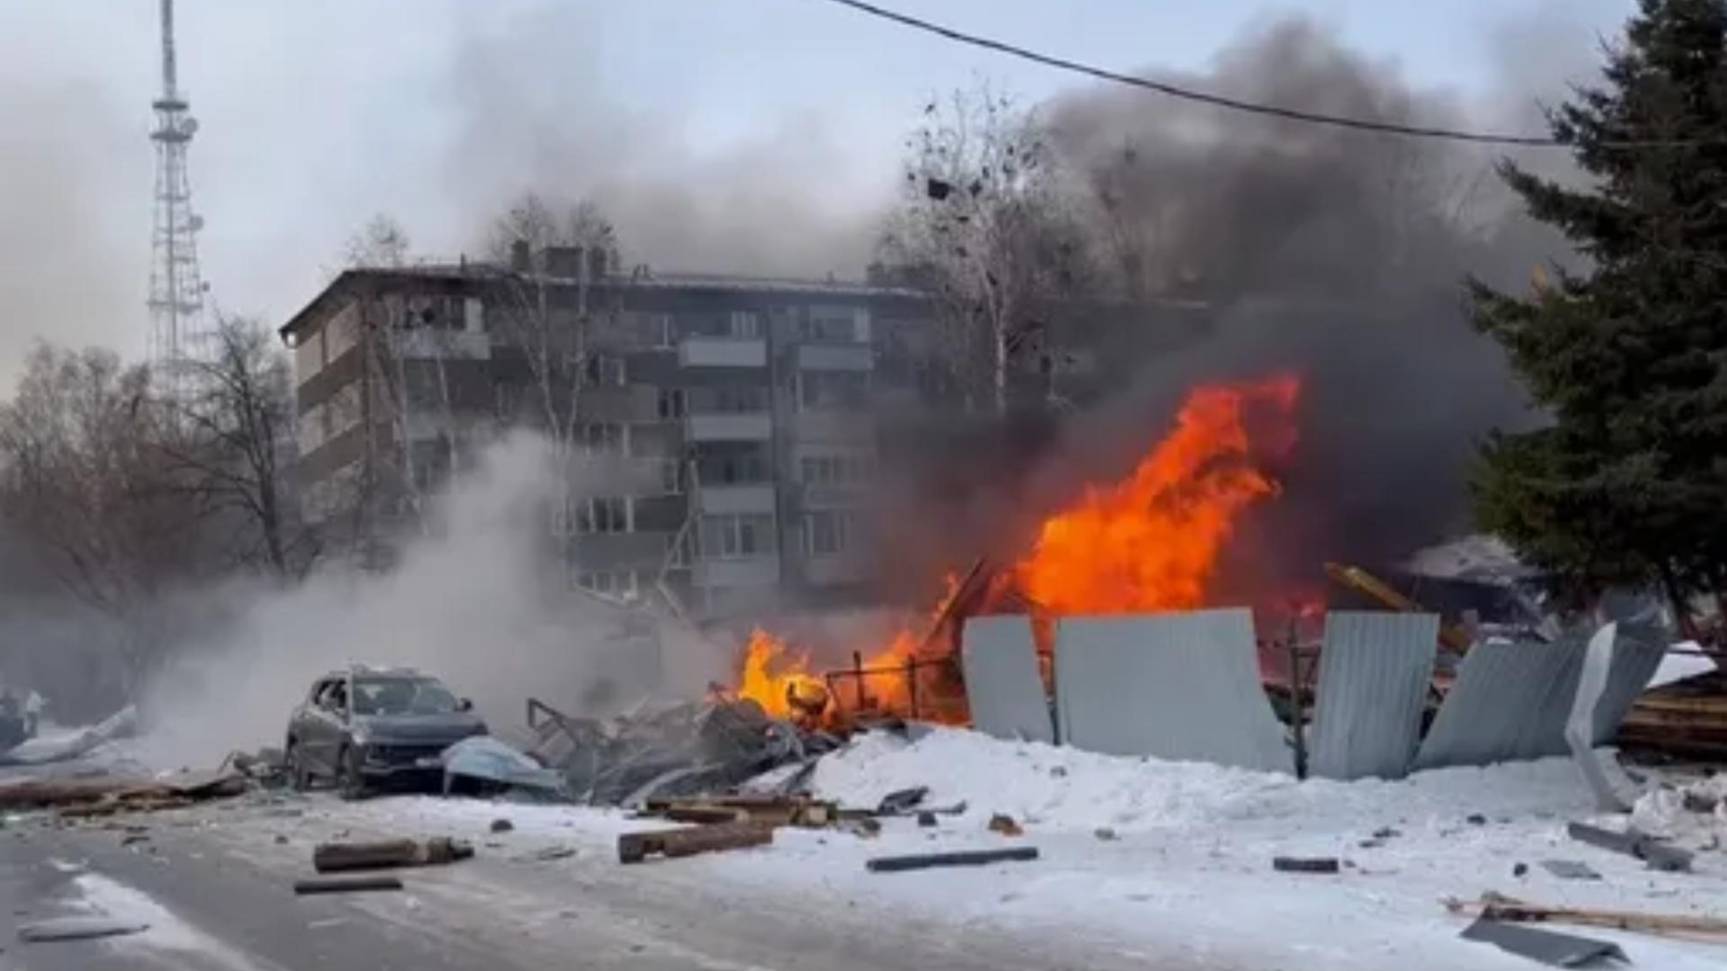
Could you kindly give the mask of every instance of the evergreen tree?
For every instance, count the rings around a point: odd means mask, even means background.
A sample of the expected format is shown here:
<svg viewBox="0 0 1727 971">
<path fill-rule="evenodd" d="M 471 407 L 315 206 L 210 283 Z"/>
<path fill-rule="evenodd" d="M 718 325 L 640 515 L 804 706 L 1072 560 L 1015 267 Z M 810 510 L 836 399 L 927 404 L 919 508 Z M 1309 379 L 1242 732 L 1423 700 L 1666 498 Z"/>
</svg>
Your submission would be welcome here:
<svg viewBox="0 0 1727 971">
<path fill-rule="evenodd" d="M 1727 590 L 1727 0 L 1642 0 L 1621 44 L 1609 53 L 1602 86 L 1576 89 L 1574 99 L 1551 114 L 1552 129 L 1590 178 L 1586 188 L 1571 188 L 1504 162 L 1501 173 L 1535 218 L 1559 228 L 1587 260 L 1586 272 L 1557 272 L 1555 281 L 1520 299 L 1470 281 L 1476 325 L 1499 341 L 1550 424 L 1530 432 L 1494 435 L 1485 445 L 1474 482 L 1478 518 L 1580 599 L 1613 584 L 1660 586 L 1674 601 Z"/>
</svg>

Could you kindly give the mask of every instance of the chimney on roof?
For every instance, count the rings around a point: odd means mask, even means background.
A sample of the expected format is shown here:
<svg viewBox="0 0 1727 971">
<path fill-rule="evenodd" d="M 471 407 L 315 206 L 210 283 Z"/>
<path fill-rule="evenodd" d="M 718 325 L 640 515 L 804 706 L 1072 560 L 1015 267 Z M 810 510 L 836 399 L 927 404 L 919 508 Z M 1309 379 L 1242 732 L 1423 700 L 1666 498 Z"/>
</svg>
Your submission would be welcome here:
<svg viewBox="0 0 1727 971">
<path fill-rule="evenodd" d="M 518 239 L 511 242 L 510 253 L 510 269 L 519 273 L 528 273 L 531 268 L 531 251 L 529 242 L 524 239 Z"/>
</svg>

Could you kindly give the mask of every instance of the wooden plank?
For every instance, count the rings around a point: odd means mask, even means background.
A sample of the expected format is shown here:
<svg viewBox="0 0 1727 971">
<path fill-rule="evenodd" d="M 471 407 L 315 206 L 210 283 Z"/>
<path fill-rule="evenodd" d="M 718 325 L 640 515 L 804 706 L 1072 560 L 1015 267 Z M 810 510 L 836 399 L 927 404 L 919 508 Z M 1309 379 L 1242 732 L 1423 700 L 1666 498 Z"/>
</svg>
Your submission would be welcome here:
<svg viewBox="0 0 1727 971">
<path fill-rule="evenodd" d="M 1037 860 L 1040 852 L 1034 847 L 1015 847 L 999 850 L 963 851 L 875 858 L 866 861 L 866 868 L 872 872 L 897 872 L 936 867 L 985 865 L 998 862 Z"/>
<path fill-rule="evenodd" d="M 710 852 L 770 844 L 773 838 L 773 826 L 755 821 L 750 821 L 622 834 L 618 838 L 619 861 L 626 864 L 640 863 L 653 854 L 674 858 Z"/>
<path fill-rule="evenodd" d="M 395 890 L 404 889 L 401 880 L 392 876 L 370 876 L 366 877 L 339 877 L 303 879 L 295 882 L 294 890 L 297 895 L 352 892 L 361 892 Z"/>
</svg>

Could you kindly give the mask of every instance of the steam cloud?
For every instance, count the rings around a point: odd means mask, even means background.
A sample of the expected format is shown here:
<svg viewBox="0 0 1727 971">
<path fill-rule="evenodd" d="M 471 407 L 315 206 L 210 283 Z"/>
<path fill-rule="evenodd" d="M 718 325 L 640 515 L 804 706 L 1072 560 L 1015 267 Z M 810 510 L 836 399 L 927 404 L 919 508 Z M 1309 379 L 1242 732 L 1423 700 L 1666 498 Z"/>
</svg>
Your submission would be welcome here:
<svg viewBox="0 0 1727 971">
<path fill-rule="evenodd" d="M 669 624 L 650 624 L 646 616 L 596 601 L 570 601 L 561 568 L 543 553 L 544 503 L 557 495 L 548 447 L 538 436 L 519 432 L 491 449 L 477 472 L 463 480 L 443 502 L 430 536 L 410 545 L 397 568 L 385 575 L 358 575 L 331 567 L 290 590 L 231 589 L 201 600 L 237 602 L 230 615 L 180 650 L 147 684 L 142 709 L 149 730 L 140 755 L 152 765 L 212 764 L 233 749 L 280 744 L 289 712 L 320 674 L 353 663 L 412 666 L 444 679 L 457 692 L 472 698 L 495 732 L 519 727 L 525 698 L 536 696 L 565 709 L 597 714 L 660 692 L 682 697 L 697 693 L 710 680 L 728 680 L 731 659 L 726 650 Z"/>
</svg>

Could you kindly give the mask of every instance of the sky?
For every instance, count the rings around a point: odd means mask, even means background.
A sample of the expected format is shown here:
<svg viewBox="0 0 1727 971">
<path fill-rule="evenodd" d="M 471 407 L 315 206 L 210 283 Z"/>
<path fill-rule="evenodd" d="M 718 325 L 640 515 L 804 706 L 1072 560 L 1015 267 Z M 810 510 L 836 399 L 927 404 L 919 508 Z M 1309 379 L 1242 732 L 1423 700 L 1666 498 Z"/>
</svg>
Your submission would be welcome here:
<svg viewBox="0 0 1727 971">
<path fill-rule="evenodd" d="M 858 275 L 868 254 L 874 222 L 891 193 L 905 134 L 931 95 L 984 81 L 1033 104 L 1086 81 L 876 21 L 824 0 L 227 0 L 177 0 L 180 83 L 201 126 L 190 155 L 204 272 L 216 307 L 279 322 L 308 300 L 340 264 L 344 240 L 376 212 L 392 213 L 424 255 L 451 258 L 480 248 L 489 216 L 524 189 L 595 198 L 618 218 L 628 258 L 666 269 Z M 35 338 L 141 353 L 147 322 L 153 168 L 150 103 L 160 83 L 156 0 L 0 0 L 0 295 L 0 390 L 9 387 Z M 1502 128 L 1517 106 L 1555 98 L 1596 63 L 1598 38 L 1614 35 L 1633 0 L 1456 0 L 1443 4 L 1395 4 L 1365 0 L 1207 0 L 880 0 L 895 9 L 1107 68 L 1203 71 L 1230 41 L 1280 15 L 1302 14 L 1420 87 L 1454 91 L 1464 103 L 1481 102 L 1479 125 Z"/>
</svg>

